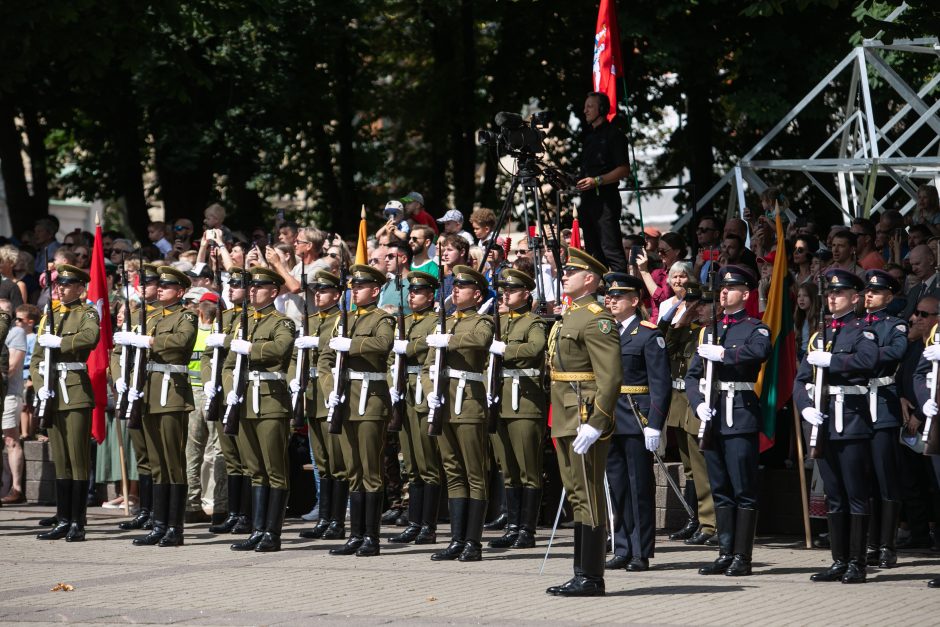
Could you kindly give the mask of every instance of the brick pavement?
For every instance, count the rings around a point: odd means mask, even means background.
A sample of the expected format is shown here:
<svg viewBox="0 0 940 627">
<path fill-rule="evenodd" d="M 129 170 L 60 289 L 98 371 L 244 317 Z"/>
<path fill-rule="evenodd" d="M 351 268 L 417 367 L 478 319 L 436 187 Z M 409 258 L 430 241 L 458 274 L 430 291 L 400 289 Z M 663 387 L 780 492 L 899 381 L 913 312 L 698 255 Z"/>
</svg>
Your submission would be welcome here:
<svg viewBox="0 0 940 627">
<path fill-rule="evenodd" d="M 940 554 L 902 553 L 899 567 L 886 572 L 870 569 L 868 585 L 811 584 L 809 574 L 828 565 L 828 552 L 796 549 L 797 541 L 759 539 L 755 554 L 755 576 L 747 578 L 701 577 L 693 569 L 717 555 L 713 549 L 687 547 L 660 537 L 652 571 L 635 575 L 621 571 L 606 574 L 608 596 L 602 599 L 568 599 L 549 597 L 543 589 L 570 577 L 571 530 L 561 530 L 544 574 L 537 574 L 548 533 L 541 530 L 537 549 L 518 551 L 486 551 L 482 564 L 433 563 L 427 558 L 435 548 L 382 544 L 383 555 L 373 559 L 329 556 L 326 551 L 339 543 L 300 540 L 295 533 L 306 526 L 291 520 L 285 527 L 284 550 L 276 554 L 235 553 L 227 549 L 232 537 L 211 536 L 203 525 L 189 527 L 185 548 L 132 547 L 130 541 L 138 532 L 118 532 L 114 524 L 120 517 L 92 508 L 87 543 L 37 542 L 35 521 L 53 511 L 47 507 L 25 506 L 0 508 L 0 623 L 45 623 L 243 625 L 304 624 L 342 621 L 357 624 L 416 624 L 589 623 L 779 625 L 935 625 L 940 608 L 940 590 L 926 589 L 925 580 L 940 575 Z M 74 585 L 72 592 L 50 592 L 58 581 Z"/>
</svg>

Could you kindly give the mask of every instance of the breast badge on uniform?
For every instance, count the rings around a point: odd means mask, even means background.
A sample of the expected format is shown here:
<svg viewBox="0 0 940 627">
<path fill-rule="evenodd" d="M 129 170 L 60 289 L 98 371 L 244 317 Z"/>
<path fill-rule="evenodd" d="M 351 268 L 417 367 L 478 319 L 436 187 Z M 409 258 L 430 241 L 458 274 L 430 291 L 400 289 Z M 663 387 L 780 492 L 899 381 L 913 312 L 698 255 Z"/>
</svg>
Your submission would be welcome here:
<svg viewBox="0 0 940 627">
<path fill-rule="evenodd" d="M 758 332 L 761 334 L 767 337 L 769 337 L 769 331 L 768 329 L 760 328 L 759 327 Z"/>
<path fill-rule="evenodd" d="M 906 325 L 902 324 L 900 324 L 896 326 L 896 328 L 899 332 L 903 334 L 907 334 L 907 329 Z"/>
<path fill-rule="evenodd" d="M 603 319 L 598 321 L 597 325 L 600 332 L 604 334 L 608 334 L 612 331 L 613 325 L 610 320 Z"/>
<path fill-rule="evenodd" d="M 656 338 L 657 344 L 658 346 L 664 350 L 666 346 L 664 337 L 658 337 Z"/>
<path fill-rule="evenodd" d="M 872 332 L 868 331 L 863 331 L 863 336 L 867 339 L 871 340 L 875 340 L 875 336 Z"/>
</svg>

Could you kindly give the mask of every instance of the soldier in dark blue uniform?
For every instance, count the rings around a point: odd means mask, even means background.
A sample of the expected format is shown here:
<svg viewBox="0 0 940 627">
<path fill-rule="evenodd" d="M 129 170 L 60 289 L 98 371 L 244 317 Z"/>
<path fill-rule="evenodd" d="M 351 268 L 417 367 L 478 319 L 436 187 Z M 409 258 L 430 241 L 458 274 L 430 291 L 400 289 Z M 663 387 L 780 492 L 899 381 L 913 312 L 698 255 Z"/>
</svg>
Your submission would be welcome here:
<svg viewBox="0 0 940 627">
<path fill-rule="evenodd" d="M 866 315 L 865 320 L 876 337 L 879 350 L 878 362 L 873 377 L 869 382 L 868 402 L 873 425 L 872 452 L 873 467 L 879 490 L 878 494 L 873 494 L 868 543 L 869 547 L 868 560 L 878 561 L 880 568 L 891 568 L 897 563 L 896 537 L 902 501 L 898 453 L 901 418 L 901 405 L 895 381 L 895 374 L 907 348 L 908 325 L 904 320 L 887 314 L 886 309 L 901 289 L 900 283 L 888 273 L 874 268 L 866 273 L 865 300 Z"/>
<path fill-rule="evenodd" d="M 700 569 L 699 573 L 705 575 L 724 573 L 729 576 L 751 575 L 751 560 L 757 516 L 759 436 L 762 426 L 761 408 L 754 388 L 761 366 L 771 352 L 770 330 L 757 319 L 748 316 L 744 308 L 751 290 L 758 286 L 755 277 L 745 267 L 730 265 L 720 270 L 720 302 L 725 314 L 719 319 L 717 343 L 707 342 L 706 327 L 701 332 L 697 353 L 693 358 L 685 378 L 690 405 L 700 420 L 718 422 L 706 426 L 714 435 L 714 447 L 704 452 L 715 506 L 720 553 L 714 563 Z M 710 391 L 703 392 L 706 361 L 714 362 L 713 389 L 717 389 L 718 401 L 711 407 Z"/>
<path fill-rule="evenodd" d="M 864 283 L 855 273 L 833 268 L 825 274 L 829 310 L 832 314 L 831 330 L 825 350 L 813 349 L 816 337 L 809 338 L 810 350 L 799 367 L 793 393 L 797 407 L 806 421 L 822 428 L 819 437 L 825 452 L 818 462 L 824 484 L 828 508 L 829 536 L 833 562 L 829 569 L 811 576 L 811 581 L 841 581 L 845 583 L 864 583 L 866 576 L 866 540 L 870 513 L 868 471 L 871 453 L 872 424 L 867 395 L 869 382 L 878 363 L 878 346 L 873 332 L 868 330 L 864 319 L 856 318 L 855 309 Z M 820 411 L 814 407 L 811 385 L 815 382 L 814 367 L 827 369 L 825 412 Z"/>
<path fill-rule="evenodd" d="M 669 364 L 663 336 L 654 323 L 641 319 L 637 310 L 644 284 L 640 278 L 621 273 L 608 273 L 604 278 L 608 286 L 608 309 L 617 321 L 620 340 L 623 379 L 615 411 L 615 430 L 611 442 L 606 467 L 614 516 L 614 557 L 605 564 L 607 569 L 624 568 L 628 571 L 647 571 L 655 547 L 655 502 L 652 452 L 658 448 L 669 407 L 672 389 Z"/>
</svg>

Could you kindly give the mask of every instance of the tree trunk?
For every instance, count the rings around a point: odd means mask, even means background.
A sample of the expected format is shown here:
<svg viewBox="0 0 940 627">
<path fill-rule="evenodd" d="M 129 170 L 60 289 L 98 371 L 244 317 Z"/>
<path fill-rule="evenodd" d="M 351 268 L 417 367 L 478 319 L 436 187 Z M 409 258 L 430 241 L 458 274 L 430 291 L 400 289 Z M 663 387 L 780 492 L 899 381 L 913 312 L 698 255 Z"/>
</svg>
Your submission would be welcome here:
<svg viewBox="0 0 940 627">
<path fill-rule="evenodd" d="M 688 158 L 690 175 L 690 182 L 694 185 L 696 200 L 708 191 L 716 179 L 714 171 L 714 152 L 712 138 L 714 120 L 712 111 L 710 86 L 712 72 L 693 59 L 683 81 L 688 101 L 687 123 L 686 128 L 689 150 Z"/>
<path fill-rule="evenodd" d="M 23 112 L 24 125 L 28 143 L 27 151 L 30 159 L 30 169 L 32 184 L 31 206 L 33 215 L 40 215 L 48 212 L 49 200 L 49 191 L 46 158 L 47 160 L 47 152 L 45 146 L 46 131 L 41 122 L 38 112 L 32 107 L 24 107 Z"/>
<path fill-rule="evenodd" d="M 355 184 L 356 162 L 353 145 L 355 132 L 353 125 L 354 111 L 352 93 L 355 83 L 350 55 L 352 54 L 347 35 L 343 34 L 340 38 L 334 59 L 337 90 L 336 97 L 338 122 L 337 127 L 338 155 L 340 202 L 334 213 L 334 231 L 345 237 L 350 236 L 354 233 L 359 217 L 359 195 Z"/>
<path fill-rule="evenodd" d="M 8 100 L 0 99 L 0 173 L 3 177 L 7 205 L 13 234 L 17 236 L 30 229 L 37 218 L 48 215 L 48 203 L 43 207 L 34 207 L 25 176 L 25 168 L 22 157 L 22 137 L 16 125 L 17 109 Z"/>
<path fill-rule="evenodd" d="M 476 147 L 475 142 L 475 87 L 477 75 L 473 5 L 472 0 L 460 0 L 458 31 L 459 43 L 456 62 L 454 66 L 457 70 L 455 111 L 452 117 L 453 131 L 451 140 L 452 144 L 453 177 L 455 206 L 467 216 L 472 212 L 475 196 Z"/>
</svg>

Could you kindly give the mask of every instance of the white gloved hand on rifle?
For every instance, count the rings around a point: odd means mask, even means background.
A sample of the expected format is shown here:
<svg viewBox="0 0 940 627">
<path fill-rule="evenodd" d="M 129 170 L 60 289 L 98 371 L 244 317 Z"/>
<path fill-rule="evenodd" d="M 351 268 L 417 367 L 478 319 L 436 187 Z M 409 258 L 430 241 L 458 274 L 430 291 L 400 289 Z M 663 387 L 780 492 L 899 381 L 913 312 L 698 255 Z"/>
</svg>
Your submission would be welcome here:
<svg viewBox="0 0 940 627">
<path fill-rule="evenodd" d="M 710 420 L 716 414 L 715 410 L 711 408 L 705 403 L 700 403 L 696 408 L 696 414 L 700 421 L 706 422 Z"/>
<path fill-rule="evenodd" d="M 210 333 L 206 338 L 206 342 L 205 344 L 207 349 L 211 349 L 216 348 L 223 347 L 226 336 L 224 333 Z"/>
<path fill-rule="evenodd" d="M 938 411 L 938 405 L 936 401 L 929 398 L 924 404 L 922 408 L 922 412 L 925 417 L 932 417 L 937 415 Z"/>
<path fill-rule="evenodd" d="M 319 336 L 300 336 L 295 339 L 294 344 L 297 349 L 303 349 L 318 348 Z"/>
<path fill-rule="evenodd" d="M 443 399 L 434 392 L 432 392 L 426 396 L 429 409 L 436 409 L 442 406 L 442 401 Z"/>
<path fill-rule="evenodd" d="M 825 415 L 814 407 L 808 407 L 801 410 L 801 415 L 806 422 L 814 426 L 820 426 L 824 423 Z"/>
<path fill-rule="evenodd" d="M 406 355 L 407 353 L 408 340 L 401 339 L 396 339 L 393 343 L 393 349 L 394 353 L 401 355 Z"/>
</svg>

